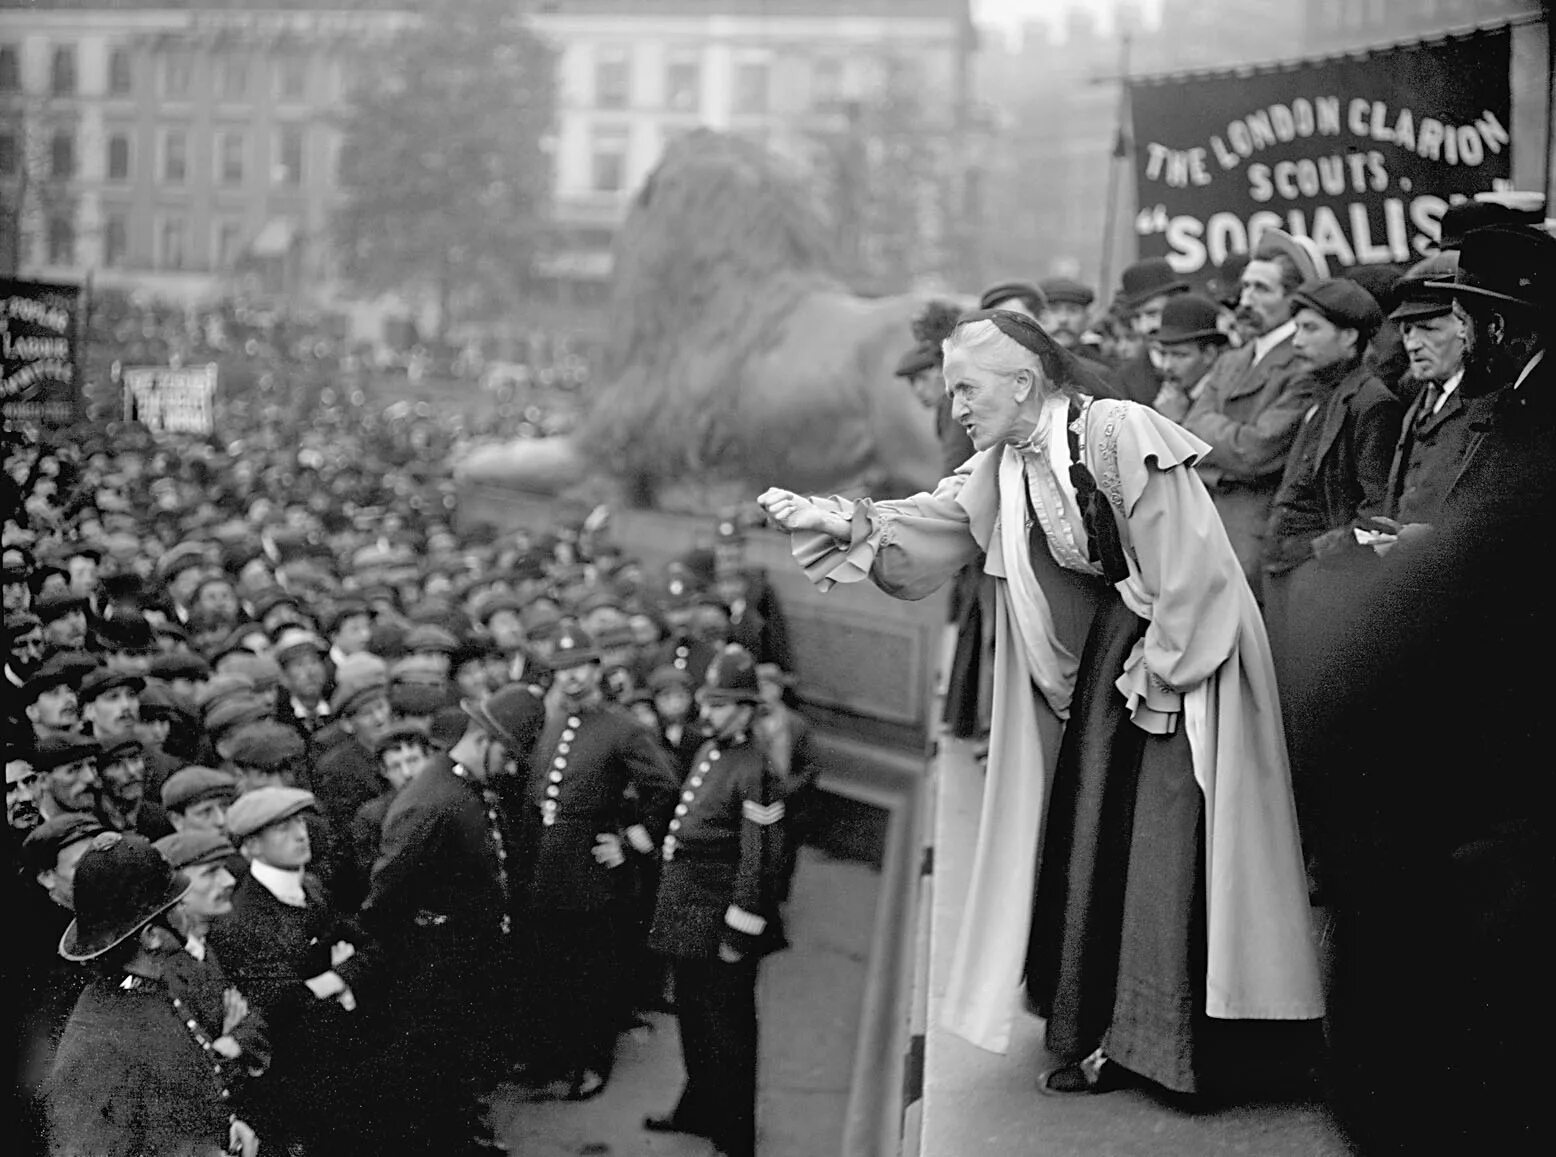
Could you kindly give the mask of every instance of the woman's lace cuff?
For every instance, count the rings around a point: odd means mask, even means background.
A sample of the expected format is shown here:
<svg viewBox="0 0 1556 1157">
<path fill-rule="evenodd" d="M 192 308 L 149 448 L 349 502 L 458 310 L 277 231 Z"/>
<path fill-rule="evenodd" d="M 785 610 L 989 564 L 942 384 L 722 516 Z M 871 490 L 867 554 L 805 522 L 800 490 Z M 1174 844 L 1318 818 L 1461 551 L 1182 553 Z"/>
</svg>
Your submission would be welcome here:
<svg viewBox="0 0 1556 1157">
<path fill-rule="evenodd" d="M 845 544 L 824 533 L 809 531 L 795 532 L 790 535 L 792 554 L 808 578 L 824 593 L 837 583 L 853 583 L 867 578 L 879 550 L 888 543 L 892 520 L 878 517 L 870 500 L 862 499 L 856 502 L 835 497 L 813 500 L 817 505 L 849 518 L 852 538 Z"/>
</svg>

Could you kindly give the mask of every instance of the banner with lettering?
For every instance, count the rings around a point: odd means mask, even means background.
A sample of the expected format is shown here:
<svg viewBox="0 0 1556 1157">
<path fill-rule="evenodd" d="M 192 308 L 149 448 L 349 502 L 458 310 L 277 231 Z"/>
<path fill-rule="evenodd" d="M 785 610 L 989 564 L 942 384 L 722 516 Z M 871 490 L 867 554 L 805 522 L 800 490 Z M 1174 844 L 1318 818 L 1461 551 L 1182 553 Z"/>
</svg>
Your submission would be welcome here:
<svg viewBox="0 0 1556 1157">
<path fill-rule="evenodd" d="M 1135 223 L 1140 257 L 1165 256 L 1181 274 L 1203 281 L 1230 254 L 1247 251 L 1261 229 L 1273 226 L 1313 240 L 1334 271 L 1357 264 L 1412 264 L 1428 252 L 1449 201 L 1506 186 L 1511 173 L 1510 31 L 1504 28 L 1436 42 L 1240 71 L 1147 78 L 1132 82 L 1130 91 L 1139 211 Z"/>
<path fill-rule="evenodd" d="M 213 429 L 218 366 L 213 364 L 188 368 L 146 367 L 125 368 L 121 373 L 125 419 L 138 421 L 152 431 L 203 434 L 210 434 Z"/>
<path fill-rule="evenodd" d="M 81 292 L 78 286 L 0 279 L 0 397 L 5 421 L 59 427 L 74 425 L 80 414 L 80 398 L 78 344 Z"/>
</svg>

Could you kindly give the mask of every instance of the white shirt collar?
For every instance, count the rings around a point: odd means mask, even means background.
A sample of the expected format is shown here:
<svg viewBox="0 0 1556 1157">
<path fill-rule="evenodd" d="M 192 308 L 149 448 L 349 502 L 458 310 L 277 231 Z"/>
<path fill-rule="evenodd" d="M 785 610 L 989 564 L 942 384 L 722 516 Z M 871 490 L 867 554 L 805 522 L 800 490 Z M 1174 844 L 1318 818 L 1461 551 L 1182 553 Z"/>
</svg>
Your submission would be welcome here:
<svg viewBox="0 0 1556 1157">
<path fill-rule="evenodd" d="M 1433 414 L 1439 413 L 1447 399 L 1458 387 L 1463 379 L 1463 372 L 1462 367 L 1442 383 L 1440 393 L 1433 406 Z"/>
<path fill-rule="evenodd" d="M 291 699 L 291 704 L 295 716 L 300 719 L 313 718 L 320 718 L 331 715 L 328 702 L 323 699 L 311 710 L 301 703 L 294 695 Z"/>
<path fill-rule="evenodd" d="M 206 957 L 206 944 L 204 938 L 191 935 L 187 939 L 185 945 L 185 951 L 196 960 L 204 961 Z"/>
<path fill-rule="evenodd" d="M 1293 335 L 1295 331 L 1295 320 L 1289 320 L 1267 333 L 1252 340 L 1253 354 L 1252 365 L 1257 365 L 1274 347 Z"/>
<path fill-rule="evenodd" d="M 1516 391 L 1544 359 L 1546 350 L 1542 348 L 1536 352 L 1520 373 L 1511 388 Z"/>
<path fill-rule="evenodd" d="M 306 898 L 303 887 L 303 871 L 277 868 L 255 860 L 250 863 L 250 871 L 254 878 L 282 903 L 294 907 L 306 907 Z"/>
</svg>

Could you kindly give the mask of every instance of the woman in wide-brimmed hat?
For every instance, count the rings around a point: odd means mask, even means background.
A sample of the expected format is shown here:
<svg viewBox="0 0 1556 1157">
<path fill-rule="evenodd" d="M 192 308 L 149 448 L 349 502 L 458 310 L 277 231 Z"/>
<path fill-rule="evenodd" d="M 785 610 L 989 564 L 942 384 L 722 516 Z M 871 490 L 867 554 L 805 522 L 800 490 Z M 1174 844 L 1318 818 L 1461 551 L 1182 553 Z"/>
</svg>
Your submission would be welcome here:
<svg viewBox="0 0 1556 1157">
<path fill-rule="evenodd" d="M 259 1146 L 253 1130 L 232 1112 L 225 1057 L 215 1044 L 229 1026 L 203 1025 L 169 980 L 164 965 L 181 948 L 182 940 L 166 923 L 166 913 L 187 893 L 190 884 L 142 836 L 107 831 L 97 836 L 79 863 L 75 879 L 76 916 L 61 939 L 60 954 L 68 960 L 89 963 L 99 973 L 83 993 L 66 1026 L 45 1091 L 51 1153 L 72 1157 L 117 1153 L 154 1153 L 167 1157 L 211 1157 L 232 1151 L 253 1157 Z"/>
</svg>

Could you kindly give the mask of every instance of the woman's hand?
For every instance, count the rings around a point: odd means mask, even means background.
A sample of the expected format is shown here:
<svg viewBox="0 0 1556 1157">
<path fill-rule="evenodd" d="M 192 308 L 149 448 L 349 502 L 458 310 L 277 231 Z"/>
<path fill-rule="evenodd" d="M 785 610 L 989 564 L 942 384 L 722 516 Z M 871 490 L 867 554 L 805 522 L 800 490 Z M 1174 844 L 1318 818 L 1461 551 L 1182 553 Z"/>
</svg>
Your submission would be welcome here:
<svg viewBox="0 0 1556 1157">
<path fill-rule="evenodd" d="M 848 521 L 841 516 L 827 511 L 808 499 L 792 492 L 777 488 L 770 488 L 758 497 L 757 501 L 776 524 L 785 531 L 817 531 L 846 542 L 851 533 Z"/>
</svg>

